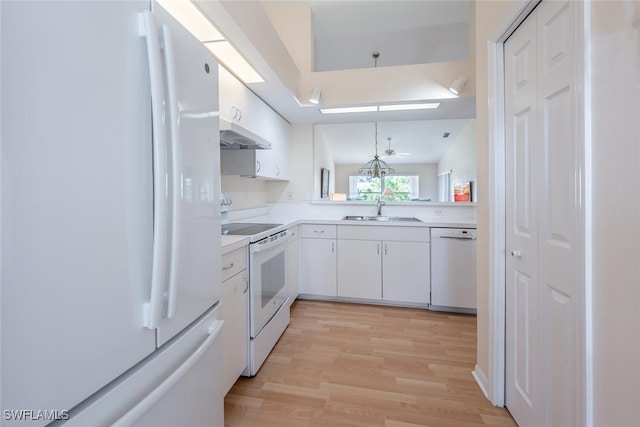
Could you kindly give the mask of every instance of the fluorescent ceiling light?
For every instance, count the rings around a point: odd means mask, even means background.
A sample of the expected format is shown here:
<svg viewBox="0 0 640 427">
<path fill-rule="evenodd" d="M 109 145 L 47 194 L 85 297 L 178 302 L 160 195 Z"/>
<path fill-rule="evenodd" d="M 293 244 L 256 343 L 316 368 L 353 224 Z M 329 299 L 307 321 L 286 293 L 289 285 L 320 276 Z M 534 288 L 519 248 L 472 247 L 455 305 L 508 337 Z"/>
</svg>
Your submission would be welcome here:
<svg viewBox="0 0 640 427">
<path fill-rule="evenodd" d="M 213 55 L 236 75 L 240 79 L 245 83 L 260 83 L 265 81 L 257 72 L 239 53 L 228 41 L 218 41 L 220 42 L 204 43 L 204 44 L 213 54 Z"/>
<path fill-rule="evenodd" d="M 379 107 L 379 111 L 394 111 L 413 110 L 430 109 L 434 109 L 439 107 L 440 103 L 420 103 L 416 104 L 405 104 L 387 105 L 383 105 Z"/>
<path fill-rule="evenodd" d="M 222 63 L 236 75 L 240 79 L 245 83 L 260 83 L 265 81 L 257 72 L 239 53 L 225 38 L 220 32 L 190 0 L 157 0 L 160 5 L 165 9 L 203 44 L 215 56 L 218 61 Z"/>
<path fill-rule="evenodd" d="M 333 114 L 350 113 L 373 112 L 378 112 L 378 106 L 360 106 L 358 107 L 351 107 L 329 108 L 323 108 L 319 111 L 323 114 Z"/>
<path fill-rule="evenodd" d="M 158 0 L 158 3 L 165 9 L 201 42 L 225 40 L 224 37 L 201 12 L 191 1 L 163 0 Z"/>
<path fill-rule="evenodd" d="M 338 108 L 324 108 L 319 110 L 323 114 L 334 114 L 351 113 L 393 111 L 413 110 L 428 109 L 434 109 L 439 107 L 440 103 L 420 103 L 416 104 L 400 104 L 377 106 L 342 107 Z"/>
</svg>

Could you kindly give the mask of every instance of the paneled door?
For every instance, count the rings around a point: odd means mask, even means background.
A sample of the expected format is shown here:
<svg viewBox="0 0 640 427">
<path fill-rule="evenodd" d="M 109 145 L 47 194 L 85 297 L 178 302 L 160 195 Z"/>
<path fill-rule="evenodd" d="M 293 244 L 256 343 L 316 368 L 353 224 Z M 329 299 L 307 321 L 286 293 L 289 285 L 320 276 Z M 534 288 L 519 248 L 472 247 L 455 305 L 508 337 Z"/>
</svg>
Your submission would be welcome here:
<svg viewBox="0 0 640 427">
<path fill-rule="evenodd" d="M 538 164 L 537 157 L 539 140 L 537 122 L 537 59 L 536 16 L 535 11 L 505 43 L 506 179 L 507 208 L 506 217 L 507 240 L 506 279 L 506 406 L 520 426 L 537 426 L 538 414 L 539 377 L 538 336 Z"/>
<path fill-rule="evenodd" d="M 582 282 L 578 274 L 583 244 L 579 238 L 583 214 L 581 184 L 584 165 L 578 132 L 576 84 L 579 80 L 575 55 L 580 44 L 577 40 L 575 3 L 548 1 L 541 3 L 505 43 L 505 78 L 507 189 L 507 243 L 506 304 L 507 310 L 506 363 L 506 405 L 520 426 L 579 425 L 579 341 L 577 323 L 582 321 L 578 316 L 576 297 Z"/>
</svg>

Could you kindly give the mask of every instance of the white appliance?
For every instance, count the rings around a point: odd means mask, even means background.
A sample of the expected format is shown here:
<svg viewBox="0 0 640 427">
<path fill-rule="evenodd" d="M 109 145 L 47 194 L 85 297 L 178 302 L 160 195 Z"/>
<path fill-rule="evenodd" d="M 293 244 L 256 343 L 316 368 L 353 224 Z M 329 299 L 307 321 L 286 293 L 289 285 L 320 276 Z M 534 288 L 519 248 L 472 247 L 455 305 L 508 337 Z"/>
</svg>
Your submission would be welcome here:
<svg viewBox="0 0 640 427">
<path fill-rule="evenodd" d="M 198 42 L 154 2 L 5 2 L 0 2 L 2 115 L 1 152 L 1 392 L 2 426 L 41 426 L 46 424 L 72 426 L 223 426 L 220 341 L 221 319 L 219 152 L 217 64 Z"/>
<path fill-rule="evenodd" d="M 290 319 L 289 304 L 287 304 L 288 294 L 286 277 L 287 265 L 287 250 L 290 234 L 290 230 L 284 230 L 253 241 L 249 244 L 250 294 L 250 326 L 249 363 L 245 374 L 251 376 L 255 375 L 264 362 L 289 323 Z"/>
<path fill-rule="evenodd" d="M 477 305 L 476 298 L 476 260 L 477 234 L 475 229 L 455 228 L 431 228 L 431 302 L 430 309 L 437 310 L 470 313 L 475 313 Z"/>
<path fill-rule="evenodd" d="M 254 377 L 288 325 L 290 320 L 287 285 L 287 252 L 288 242 L 292 236 L 291 230 L 283 229 L 283 224 L 247 223 L 223 223 L 221 230 L 223 235 L 243 235 L 250 236 L 249 257 L 249 363 L 242 375 Z"/>
</svg>

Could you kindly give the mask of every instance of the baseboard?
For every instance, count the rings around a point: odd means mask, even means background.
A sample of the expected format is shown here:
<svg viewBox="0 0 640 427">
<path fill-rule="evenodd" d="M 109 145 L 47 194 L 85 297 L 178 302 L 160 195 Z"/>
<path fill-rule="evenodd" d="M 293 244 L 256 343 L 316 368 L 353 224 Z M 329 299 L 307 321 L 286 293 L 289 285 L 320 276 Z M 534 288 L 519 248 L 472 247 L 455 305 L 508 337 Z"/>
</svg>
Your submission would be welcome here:
<svg viewBox="0 0 640 427">
<path fill-rule="evenodd" d="M 486 398 L 490 401 L 488 390 L 488 380 L 486 376 L 482 371 L 478 365 L 476 365 L 474 370 L 471 372 L 478 385 Z"/>
</svg>

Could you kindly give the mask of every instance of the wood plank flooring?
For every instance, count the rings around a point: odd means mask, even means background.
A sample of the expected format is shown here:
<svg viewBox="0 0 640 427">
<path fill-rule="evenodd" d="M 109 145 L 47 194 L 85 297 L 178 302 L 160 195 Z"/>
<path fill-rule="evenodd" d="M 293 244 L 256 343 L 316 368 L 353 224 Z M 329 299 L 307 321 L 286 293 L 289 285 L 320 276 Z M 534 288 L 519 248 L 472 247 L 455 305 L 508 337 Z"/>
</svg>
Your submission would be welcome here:
<svg viewBox="0 0 640 427">
<path fill-rule="evenodd" d="M 446 426 L 516 426 L 506 409 L 494 407 L 483 395 L 471 375 L 476 362 L 476 316 L 433 312 L 429 310 L 316 301 L 297 300 L 292 307 L 290 324 L 256 377 L 239 379 L 225 398 L 225 427 L 254 427 L 382 426 L 387 427 Z"/>
</svg>

